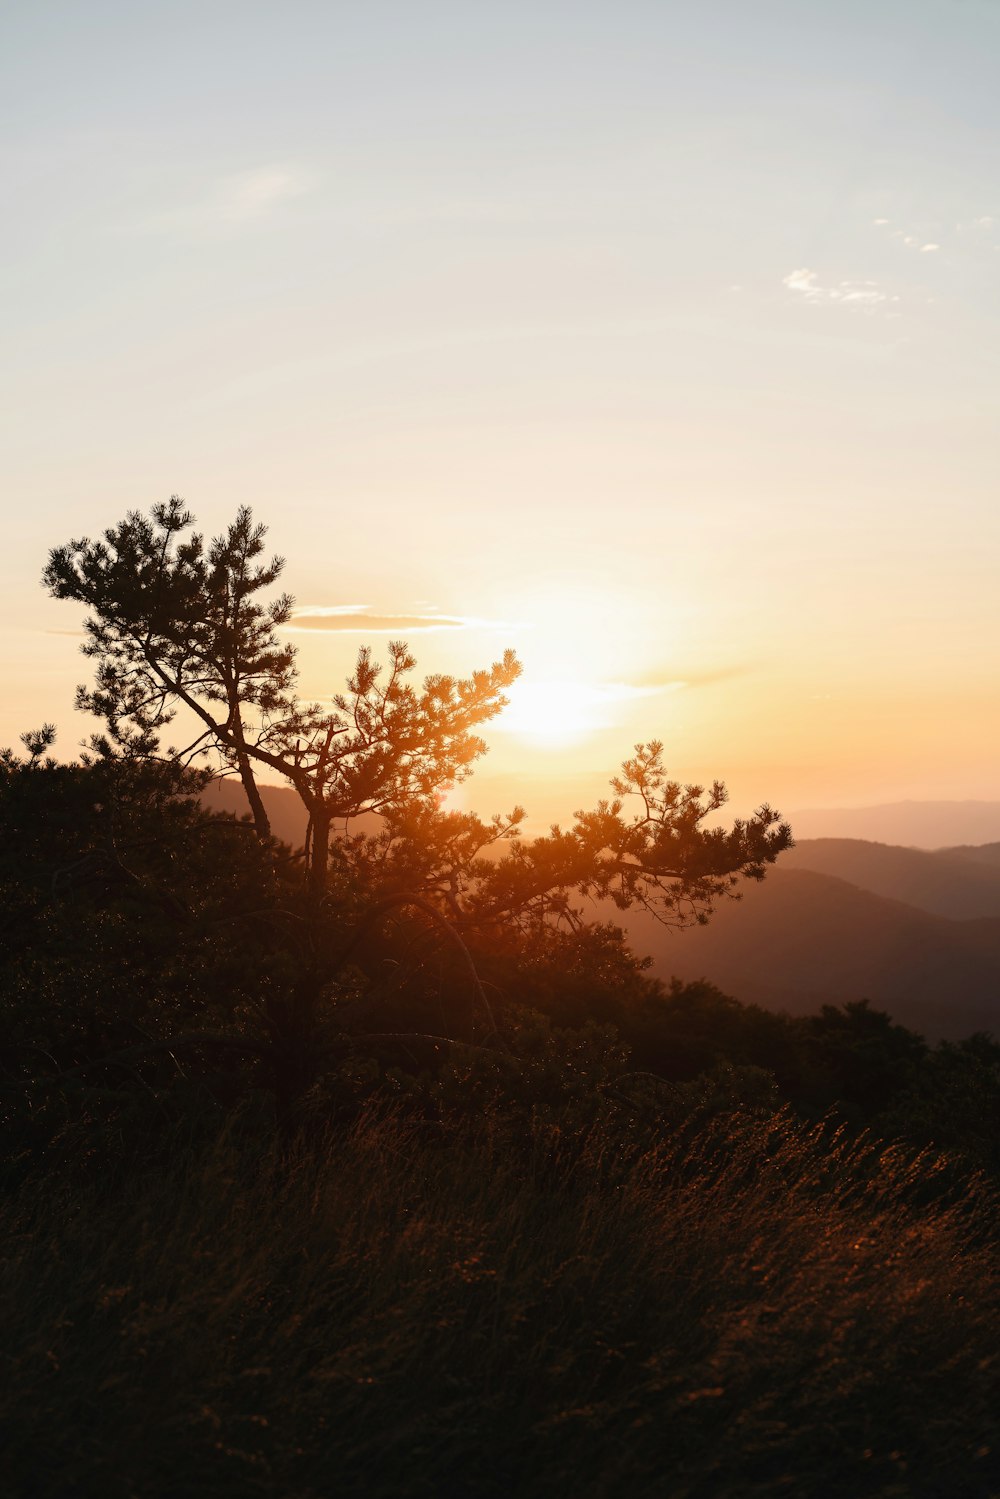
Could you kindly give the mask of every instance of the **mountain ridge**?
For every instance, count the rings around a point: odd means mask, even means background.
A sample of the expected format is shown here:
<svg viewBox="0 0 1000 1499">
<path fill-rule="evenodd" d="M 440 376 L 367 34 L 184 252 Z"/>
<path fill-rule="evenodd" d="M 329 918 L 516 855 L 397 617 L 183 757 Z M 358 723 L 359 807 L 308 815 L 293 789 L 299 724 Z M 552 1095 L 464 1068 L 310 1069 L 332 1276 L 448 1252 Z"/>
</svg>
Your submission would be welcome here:
<svg viewBox="0 0 1000 1499">
<path fill-rule="evenodd" d="M 591 914 L 624 927 L 638 951 L 653 958 L 653 971 L 662 978 L 707 979 L 741 1000 L 804 1015 L 823 1005 L 866 998 L 900 1022 L 935 1038 L 957 1039 L 978 1030 L 1000 1031 L 1000 844 L 960 845 L 929 850 L 864 839 L 803 839 L 784 855 L 762 884 L 746 884 L 741 902 L 721 902 L 709 925 L 680 931 L 664 929 L 643 912 L 621 912 L 609 903 L 593 906 Z M 292 788 L 261 786 L 275 836 L 300 848 L 306 828 L 306 814 Z M 202 798 L 210 810 L 242 815 L 248 808 L 238 780 L 214 781 Z"/>
<path fill-rule="evenodd" d="M 926 850 L 861 839 L 826 838 L 801 840 L 781 856 L 780 869 L 806 869 L 838 877 L 880 896 L 902 901 L 932 914 L 958 919 L 1000 916 L 1000 859 L 975 858 L 968 853 L 953 849 Z"/>
<path fill-rule="evenodd" d="M 661 978 L 706 979 L 740 999 L 797 1014 L 811 1013 L 821 1004 L 867 999 L 899 1022 L 934 1039 L 959 1039 L 976 1031 L 1000 1031 L 1000 915 L 959 920 L 928 912 L 817 871 L 774 868 L 761 885 L 746 885 L 740 902 L 722 902 L 708 925 L 670 932 L 639 911 L 620 913 L 618 919 L 639 951 L 653 958 L 653 971 Z"/>
<path fill-rule="evenodd" d="M 801 808 L 788 815 L 796 840 L 829 837 L 857 838 L 900 846 L 936 850 L 955 845 L 983 845 L 1000 839 L 1000 800 L 924 800 L 911 799 L 857 807 L 835 808 Z"/>
</svg>

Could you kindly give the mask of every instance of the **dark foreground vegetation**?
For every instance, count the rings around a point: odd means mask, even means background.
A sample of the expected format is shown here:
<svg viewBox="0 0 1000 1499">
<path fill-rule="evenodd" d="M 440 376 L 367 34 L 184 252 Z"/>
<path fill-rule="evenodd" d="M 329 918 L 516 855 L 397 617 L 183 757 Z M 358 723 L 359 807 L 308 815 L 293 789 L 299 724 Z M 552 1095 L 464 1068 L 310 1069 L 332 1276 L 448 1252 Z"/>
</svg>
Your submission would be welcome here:
<svg viewBox="0 0 1000 1499">
<path fill-rule="evenodd" d="M 986 1037 L 934 1047 L 863 1005 L 796 1020 L 739 1004 L 707 984 L 668 988 L 648 979 L 613 928 L 492 929 L 473 949 L 497 1032 L 480 1020 L 465 957 L 419 909 L 403 913 L 322 981 L 324 943 L 347 944 L 344 907 L 315 908 L 288 850 L 262 847 L 243 824 L 207 816 L 172 774 L 149 768 L 47 766 L 27 758 L 4 774 L 3 1183 L 2 1425 L 7 1492 L 28 1496 L 579 1494 L 988 1495 L 997 1492 L 998 1305 L 995 1230 L 1000 1048 Z"/>
<path fill-rule="evenodd" d="M 438 810 L 437 791 L 482 751 L 471 730 L 498 709 L 513 660 L 460 684 L 439 678 L 412 692 L 404 648 L 394 648 L 387 684 L 364 652 L 348 694 L 327 714 L 292 700 L 292 656 L 274 643 L 288 601 L 254 614 L 253 594 L 278 572 L 248 568 L 261 542 L 246 517 L 213 549 L 176 541 L 185 517 L 166 509 L 152 528 L 135 516 L 103 541 L 53 554 L 49 585 L 89 604 L 99 684 L 86 700 L 108 726 L 81 763 L 57 764 L 48 729 L 0 759 L 0 1103 L 3 1115 L 0 1429 L 5 1493 L 39 1499 L 183 1496 L 498 1496 L 991 1495 L 1000 1493 L 996 1197 L 1000 1163 L 1000 1046 L 986 1035 L 934 1047 L 864 1004 L 795 1019 L 738 1003 L 707 983 L 665 986 L 651 979 L 616 926 L 583 923 L 573 900 L 589 893 L 678 922 L 705 918 L 741 877 L 760 878 L 790 839 L 769 808 L 725 831 L 704 826 L 725 795 L 669 782 L 656 744 L 639 748 L 615 782 L 615 799 L 530 845 L 516 840 L 517 811 L 491 824 Z M 159 741 L 176 703 L 204 708 L 212 751 L 253 790 L 255 752 L 274 758 L 310 813 L 305 856 L 273 840 L 260 794 L 252 822 L 208 814 L 197 798 L 205 779 Z"/>
<path fill-rule="evenodd" d="M 293 1145 L 268 1144 L 245 1117 L 197 1143 L 183 1129 L 163 1136 L 161 1161 L 71 1182 L 61 1177 L 26 1184 L 6 1210 L 5 1397 L 7 1492 L 27 1495 L 366 1495 L 771 1495 L 985 1495 L 995 1492 L 997 1303 L 986 1196 L 974 1185 L 945 1189 L 935 1161 L 739 1109 L 643 1129 L 624 1116 L 566 1129 L 530 1111 L 505 1110 L 435 1127 L 373 1111 Z"/>
</svg>

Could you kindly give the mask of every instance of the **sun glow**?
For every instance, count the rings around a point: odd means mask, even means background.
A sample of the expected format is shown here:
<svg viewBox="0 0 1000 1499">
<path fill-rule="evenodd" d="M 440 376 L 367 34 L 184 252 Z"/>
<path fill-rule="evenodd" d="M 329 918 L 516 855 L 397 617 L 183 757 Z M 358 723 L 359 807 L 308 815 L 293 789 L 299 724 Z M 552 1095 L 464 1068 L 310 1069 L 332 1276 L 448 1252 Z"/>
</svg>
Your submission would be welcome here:
<svg viewBox="0 0 1000 1499">
<path fill-rule="evenodd" d="M 630 687 L 621 683 L 590 683 L 563 679 L 559 680 L 520 680 L 508 692 L 509 704 L 497 721 L 496 727 L 540 748 L 556 749 L 579 742 L 616 723 L 623 706 L 635 698 L 651 695 L 656 689 Z"/>
<path fill-rule="evenodd" d="M 538 745 L 557 747 L 579 741 L 600 725 L 595 719 L 592 691 L 580 684 L 566 681 L 544 682 L 520 681 L 508 693 L 510 702 L 497 724 L 499 728 Z"/>
</svg>

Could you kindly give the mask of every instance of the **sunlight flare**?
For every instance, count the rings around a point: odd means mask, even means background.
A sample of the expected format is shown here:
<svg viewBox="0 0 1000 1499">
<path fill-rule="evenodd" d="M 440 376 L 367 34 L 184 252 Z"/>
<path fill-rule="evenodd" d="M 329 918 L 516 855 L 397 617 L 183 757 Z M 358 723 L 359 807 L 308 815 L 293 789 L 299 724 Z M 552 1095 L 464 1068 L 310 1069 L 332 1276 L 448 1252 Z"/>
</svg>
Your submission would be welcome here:
<svg viewBox="0 0 1000 1499">
<path fill-rule="evenodd" d="M 623 683 L 588 683 L 564 679 L 534 681 L 521 679 L 508 692 L 509 705 L 497 720 L 496 727 L 540 748 L 561 748 L 581 741 L 619 721 L 623 709 L 634 700 L 655 695 L 666 689 L 658 686 L 633 686 Z"/>
</svg>

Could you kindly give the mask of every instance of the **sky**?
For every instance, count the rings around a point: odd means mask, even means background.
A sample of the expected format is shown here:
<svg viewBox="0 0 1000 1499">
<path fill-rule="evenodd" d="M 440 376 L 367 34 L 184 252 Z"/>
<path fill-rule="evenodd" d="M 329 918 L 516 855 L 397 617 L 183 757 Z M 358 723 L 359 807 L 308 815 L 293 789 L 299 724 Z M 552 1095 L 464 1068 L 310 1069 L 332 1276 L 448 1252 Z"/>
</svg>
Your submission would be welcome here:
<svg viewBox="0 0 1000 1499">
<path fill-rule="evenodd" d="M 73 687 L 87 678 L 74 606 L 47 598 L 39 581 L 48 550 L 179 492 L 211 535 L 247 503 L 267 526 L 297 603 L 302 693 L 323 698 L 339 688 L 360 644 L 407 638 L 423 670 L 468 673 L 514 646 L 525 667 L 508 715 L 489 731 L 490 755 L 455 803 L 492 811 L 522 800 L 543 821 L 594 801 L 634 742 L 661 738 L 669 770 L 683 780 L 727 780 L 738 813 L 766 800 L 786 811 L 913 798 L 1000 799 L 1000 437 L 1000 3 L 996 0 L 580 0 L 261 3 L 11 0 L 0 16 L 2 543 L 0 744 L 49 719 L 68 758 L 96 724 L 73 711 Z"/>
</svg>

